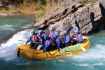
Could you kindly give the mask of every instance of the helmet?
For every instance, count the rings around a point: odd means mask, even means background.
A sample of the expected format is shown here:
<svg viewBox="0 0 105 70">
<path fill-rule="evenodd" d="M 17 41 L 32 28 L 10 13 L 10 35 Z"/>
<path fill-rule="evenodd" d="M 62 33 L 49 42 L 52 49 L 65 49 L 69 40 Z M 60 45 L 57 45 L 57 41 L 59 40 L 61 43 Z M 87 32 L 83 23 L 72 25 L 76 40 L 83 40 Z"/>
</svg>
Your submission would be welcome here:
<svg viewBox="0 0 105 70">
<path fill-rule="evenodd" d="M 73 26 L 70 26 L 69 29 L 72 30 L 73 28 Z"/>
<path fill-rule="evenodd" d="M 67 30 L 64 30 L 63 33 L 63 35 L 67 34 Z"/>
<path fill-rule="evenodd" d="M 34 29 L 33 28 L 32 33 L 36 33 L 36 30 Z"/>
<path fill-rule="evenodd" d="M 44 32 L 41 30 L 38 31 L 39 35 L 40 34 Z"/>
<path fill-rule="evenodd" d="M 77 34 L 80 34 L 82 32 L 78 31 Z"/>
<path fill-rule="evenodd" d="M 50 32 L 55 31 L 55 28 L 54 27 L 50 27 L 49 30 Z"/>
<path fill-rule="evenodd" d="M 59 36 L 59 32 L 55 31 L 54 34 L 57 36 Z"/>
</svg>

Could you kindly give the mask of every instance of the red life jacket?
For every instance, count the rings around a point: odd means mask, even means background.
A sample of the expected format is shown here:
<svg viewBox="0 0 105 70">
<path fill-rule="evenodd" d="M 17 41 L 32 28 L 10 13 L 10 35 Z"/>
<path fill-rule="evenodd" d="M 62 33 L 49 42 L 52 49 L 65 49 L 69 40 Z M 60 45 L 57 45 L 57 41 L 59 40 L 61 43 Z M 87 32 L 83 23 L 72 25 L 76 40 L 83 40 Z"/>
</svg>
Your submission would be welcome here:
<svg viewBox="0 0 105 70">
<path fill-rule="evenodd" d="M 53 44 L 55 43 L 55 41 L 51 39 L 50 38 L 50 43 Z"/>
<path fill-rule="evenodd" d="M 38 37 L 35 35 L 32 36 L 32 41 L 34 42 L 38 42 Z"/>
<path fill-rule="evenodd" d="M 62 36 L 61 35 L 58 37 L 61 42 L 62 40 Z"/>
</svg>

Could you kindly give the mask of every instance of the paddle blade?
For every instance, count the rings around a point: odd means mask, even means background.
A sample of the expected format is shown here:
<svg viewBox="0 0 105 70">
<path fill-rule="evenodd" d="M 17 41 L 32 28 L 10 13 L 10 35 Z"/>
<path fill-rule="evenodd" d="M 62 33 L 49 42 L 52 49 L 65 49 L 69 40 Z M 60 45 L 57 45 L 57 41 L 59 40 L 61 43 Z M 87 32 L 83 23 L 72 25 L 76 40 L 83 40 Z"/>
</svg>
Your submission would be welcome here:
<svg viewBox="0 0 105 70">
<path fill-rule="evenodd" d="M 85 48 L 81 46 L 82 51 L 84 51 L 85 53 L 86 49 Z"/>
</svg>

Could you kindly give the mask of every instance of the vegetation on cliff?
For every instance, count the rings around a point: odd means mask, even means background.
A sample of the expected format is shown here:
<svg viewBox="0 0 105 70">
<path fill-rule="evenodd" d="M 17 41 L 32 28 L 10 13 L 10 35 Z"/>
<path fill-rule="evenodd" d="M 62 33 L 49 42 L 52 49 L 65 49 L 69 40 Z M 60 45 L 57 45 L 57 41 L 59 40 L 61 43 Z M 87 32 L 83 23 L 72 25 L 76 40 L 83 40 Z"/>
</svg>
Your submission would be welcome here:
<svg viewBox="0 0 105 70">
<path fill-rule="evenodd" d="M 0 9 L 1 11 L 0 12 L 18 12 L 16 11 L 20 12 L 25 15 L 30 15 L 36 17 L 34 18 L 39 18 L 43 16 L 47 11 L 50 11 L 48 10 L 52 8 L 53 7 L 57 7 L 55 6 L 59 5 L 59 3 L 67 1 L 65 0 L 0 0 L 1 5 L 0 3 Z M 79 1 L 81 3 L 85 3 L 97 1 L 95 0 L 76 0 Z"/>
</svg>

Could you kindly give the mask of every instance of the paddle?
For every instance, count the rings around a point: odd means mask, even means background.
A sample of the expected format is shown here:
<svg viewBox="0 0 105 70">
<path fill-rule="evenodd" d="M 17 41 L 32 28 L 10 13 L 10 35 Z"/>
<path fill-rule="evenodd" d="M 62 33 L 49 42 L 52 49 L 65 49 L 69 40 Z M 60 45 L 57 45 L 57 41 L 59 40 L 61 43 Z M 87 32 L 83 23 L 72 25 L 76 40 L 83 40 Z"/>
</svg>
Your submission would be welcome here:
<svg viewBox="0 0 105 70">
<path fill-rule="evenodd" d="M 18 41 L 25 41 L 23 39 L 19 39 Z"/>
<path fill-rule="evenodd" d="M 78 44 L 82 50 L 83 51 L 84 51 L 85 53 L 86 49 L 80 45 L 80 43 L 78 43 Z"/>
</svg>

